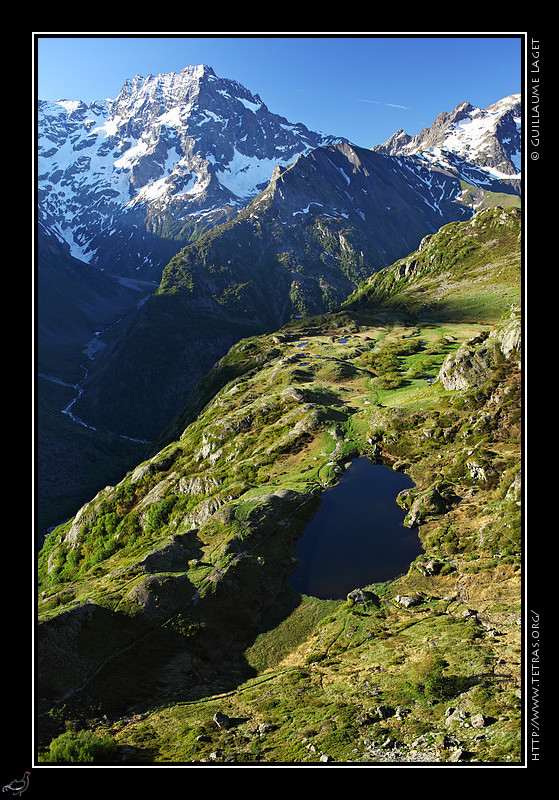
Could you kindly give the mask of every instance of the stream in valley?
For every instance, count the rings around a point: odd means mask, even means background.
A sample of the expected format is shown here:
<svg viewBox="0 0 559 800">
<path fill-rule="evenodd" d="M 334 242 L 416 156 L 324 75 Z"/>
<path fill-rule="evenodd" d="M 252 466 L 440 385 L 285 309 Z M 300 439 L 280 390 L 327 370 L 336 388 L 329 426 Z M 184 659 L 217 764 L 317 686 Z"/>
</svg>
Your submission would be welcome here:
<svg viewBox="0 0 559 800">
<path fill-rule="evenodd" d="M 80 381 L 73 385 L 61 380 L 57 377 L 39 372 L 38 377 L 68 388 L 72 388 L 75 392 L 74 398 L 61 409 L 61 413 L 67 416 L 74 422 L 84 427 L 94 431 L 99 429 L 87 423 L 73 413 L 72 408 L 82 394 L 89 375 L 88 364 L 94 361 L 97 355 L 103 350 L 104 346 L 101 337 L 121 322 L 122 317 L 118 317 L 105 328 L 95 332 L 92 338 L 85 345 L 82 352 L 88 361 L 80 365 L 84 374 Z M 128 309 L 127 314 L 140 308 L 157 287 L 158 283 L 154 282 L 136 280 L 123 277 L 118 277 L 119 282 L 133 292 L 141 292 L 142 296 Z M 149 444 L 149 441 L 130 437 L 120 433 L 109 431 L 104 431 L 107 435 L 134 442 L 145 444 Z"/>
</svg>

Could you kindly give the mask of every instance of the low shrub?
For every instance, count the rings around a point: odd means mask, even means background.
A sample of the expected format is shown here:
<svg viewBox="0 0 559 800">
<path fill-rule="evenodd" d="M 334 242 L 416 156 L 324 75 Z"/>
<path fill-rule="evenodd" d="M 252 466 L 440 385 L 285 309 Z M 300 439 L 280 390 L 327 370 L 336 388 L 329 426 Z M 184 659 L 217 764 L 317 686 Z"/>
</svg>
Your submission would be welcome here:
<svg viewBox="0 0 559 800">
<path fill-rule="evenodd" d="M 100 735 L 91 731 L 83 730 L 77 731 L 69 730 L 52 740 L 49 747 L 49 761 L 59 763 L 90 762 L 88 763 L 113 761 L 117 753 L 117 745 L 113 738 L 108 735 Z"/>
<path fill-rule="evenodd" d="M 444 700 L 454 696 L 462 689 L 462 680 L 454 676 L 444 676 L 444 668 L 448 665 L 443 657 L 436 653 L 427 653 L 411 666 L 406 686 L 410 696 L 436 702 Z"/>
</svg>

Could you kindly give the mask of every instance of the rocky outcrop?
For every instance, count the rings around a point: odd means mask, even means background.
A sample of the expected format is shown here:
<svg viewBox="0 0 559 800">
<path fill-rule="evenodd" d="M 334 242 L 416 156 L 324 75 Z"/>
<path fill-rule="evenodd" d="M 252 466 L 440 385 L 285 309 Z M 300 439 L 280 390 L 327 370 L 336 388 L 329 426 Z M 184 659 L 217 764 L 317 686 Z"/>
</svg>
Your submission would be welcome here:
<svg viewBox="0 0 559 800">
<path fill-rule="evenodd" d="M 91 601 L 78 603 L 50 619 L 40 621 L 37 630 L 37 648 L 36 655 L 40 668 L 37 675 L 37 697 L 52 701 L 63 700 L 82 690 L 115 655 L 128 649 L 135 643 L 141 641 L 148 631 L 144 621 L 120 615 Z"/>
<path fill-rule="evenodd" d="M 154 620 L 164 620 L 176 613 L 191 597 L 193 593 L 193 588 L 187 576 L 182 574 L 175 576 L 169 576 L 151 575 L 136 585 L 128 594 L 128 598 L 138 604 L 148 618 Z"/>
<path fill-rule="evenodd" d="M 374 592 L 360 588 L 357 588 L 348 593 L 347 600 L 358 605 L 366 605 L 369 601 L 377 605 L 379 604 L 379 598 Z"/>
<path fill-rule="evenodd" d="M 503 354 L 508 358 L 516 356 L 519 357 L 521 352 L 522 332 L 522 322 L 520 309 L 515 307 L 512 310 L 509 318 L 504 321 L 496 330 L 490 333 L 489 339 L 497 341 Z"/>
<path fill-rule="evenodd" d="M 409 528 L 414 528 L 421 524 L 426 518 L 443 514 L 448 511 L 458 500 L 451 485 L 443 483 L 438 483 L 422 491 L 414 489 L 405 490 L 398 495 L 397 502 L 400 507 L 408 510 L 403 524 Z"/>
<path fill-rule="evenodd" d="M 170 542 L 162 547 L 154 550 L 143 558 L 136 566 L 142 568 L 151 573 L 166 572 L 177 570 L 185 570 L 191 554 L 188 544 L 190 531 L 189 533 L 177 535 L 173 536 Z"/>
<path fill-rule="evenodd" d="M 112 486 L 107 486 L 97 494 L 94 498 L 79 509 L 74 518 L 70 528 L 62 540 L 72 547 L 76 546 L 79 537 L 87 525 L 95 519 L 103 502 L 107 502 L 113 499 L 116 494 L 116 488 Z"/>
<path fill-rule="evenodd" d="M 454 353 L 448 354 L 440 369 L 437 377 L 446 390 L 466 390 L 480 385 L 486 381 L 490 370 L 496 367 L 501 356 L 509 359 L 515 357 L 519 358 L 521 349 L 521 322 L 517 312 L 513 311 L 510 318 L 505 321 L 493 331 L 484 333 L 465 342 Z"/>
<path fill-rule="evenodd" d="M 438 374 L 438 379 L 447 390 L 465 390 L 480 384 L 486 380 L 488 371 L 496 356 L 496 344 L 479 347 L 483 337 L 477 337 L 461 345 L 456 352 L 447 356 Z"/>
</svg>

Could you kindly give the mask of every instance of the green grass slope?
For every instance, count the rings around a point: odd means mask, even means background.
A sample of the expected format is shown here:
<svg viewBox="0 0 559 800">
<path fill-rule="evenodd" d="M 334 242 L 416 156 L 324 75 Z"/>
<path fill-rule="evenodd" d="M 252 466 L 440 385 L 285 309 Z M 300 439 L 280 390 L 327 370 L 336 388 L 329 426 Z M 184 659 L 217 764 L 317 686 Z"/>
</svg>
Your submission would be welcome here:
<svg viewBox="0 0 559 800">
<path fill-rule="evenodd" d="M 201 382 L 180 419 L 167 430 L 151 458 L 102 491 L 48 537 L 39 559 L 38 683 L 40 760 L 74 760 L 116 764 L 210 763 L 478 763 L 519 763 L 521 759 L 521 380 L 520 363 L 521 215 L 515 208 L 480 211 L 470 222 L 450 224 L 422 242 L 419 250 L 367 280 L 339 311 L 291 323 L 274 334 L 248 338 L 234 346 Z M 415 487 L 397 498 L 411 527 L 417 525 L 424 552 L 401 577 L 342 599 L 325 601 L 294 592 L 288 578 L 297 565 L 295 545 L 326 489 L 335 485 L 348 462 L 360 455 L 410 475 Z"/>
</svg>

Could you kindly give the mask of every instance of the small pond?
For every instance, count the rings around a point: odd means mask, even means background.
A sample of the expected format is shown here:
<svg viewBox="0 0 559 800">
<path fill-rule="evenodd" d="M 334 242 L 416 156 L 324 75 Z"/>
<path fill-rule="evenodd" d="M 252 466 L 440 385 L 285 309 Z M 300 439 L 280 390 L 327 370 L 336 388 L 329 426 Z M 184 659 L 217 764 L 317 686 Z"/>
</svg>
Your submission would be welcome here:
<svg viewBox="0 0 559 800">
<path fill-rule="evenodd" d="M 337 485 L 325 491 L 318 511 L 297 543 L 297 550 L 300 566 L 290 579 L 291 586 L 298 592 L 324 599 L 343 599 L 353 589 L 395 578 L 407 571 L 411 562 L 423 552 L 416 529 L 408 529 L 402 525 L 406 514 L 395 502 L 400 491 L 414 487 L 411 478 L 403 473 L 393 471 L 384 466 L 371 463 L 367 457 L 359 457 L 352 462 Z"/>
</svg>

